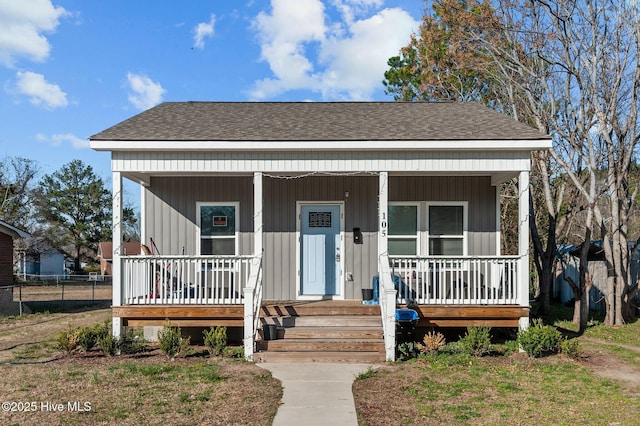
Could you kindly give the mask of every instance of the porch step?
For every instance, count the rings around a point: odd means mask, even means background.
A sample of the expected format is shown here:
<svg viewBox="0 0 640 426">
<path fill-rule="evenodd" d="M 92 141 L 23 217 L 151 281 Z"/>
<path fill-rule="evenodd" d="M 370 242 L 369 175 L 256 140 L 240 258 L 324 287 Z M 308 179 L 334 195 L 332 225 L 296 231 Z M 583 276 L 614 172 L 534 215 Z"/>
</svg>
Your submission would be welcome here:
<svg viewBox="0 0 640 426">
<path fill-rule="evenodd" d="M 344 315 L 333 316 L 327 315 L 312 315 L 310 316 L 297 316 L 275 317 L 264 317 L 264 323 L 273 324 L 277 326 L 286 328 L 295 327 L 340 327 L 344 328 L 355 327 L 382 327 L 380 315 L 376 316 Z"/>
<path fill-rule="evenodd" d="M 315 339 L 319 338 L 332 339 L 379 339 L 381 334 L 381 326 L 378 324 L 377 326 L 365 327 L 324 327 L 320 326 L 310 327 L 297 326 L 293 327 L 282 327 L 278 329 L 278 338 L 281 339 L 285 338 L 290 339 Z"/>
<path fill-rule="evenodd" d="M 259 352 L 254 355 L 254 361 L 261 363 L 292 363 L 314 362 L 335 363 L 380 363 L 385 361 L 384 353 L 381 355 L 376 352 L 347 352 L 343 351 L 333 352 L 279 352 L 269 351 L 267 352 Z"/>
<path fill-rule="evenodd" d="M 346 307 L 329 306 L 325 308 L 320 306 L 313 306 L 306 309 L 296 305 L 296 309 L 281 310 L 281 315 L 262 316 L 262 324 L 276 324 L 277 340 L 257 340 L 254 359 L 260 362 L 337 362 L 376 363 L 385 361 L 385 350 L 380 312 L 378 307 L 365 306 L 365 310 L 360 309 L 356 304 L 351 311 Z M 271 313 L 275 313 L 272 308 Z"/>
</svg>

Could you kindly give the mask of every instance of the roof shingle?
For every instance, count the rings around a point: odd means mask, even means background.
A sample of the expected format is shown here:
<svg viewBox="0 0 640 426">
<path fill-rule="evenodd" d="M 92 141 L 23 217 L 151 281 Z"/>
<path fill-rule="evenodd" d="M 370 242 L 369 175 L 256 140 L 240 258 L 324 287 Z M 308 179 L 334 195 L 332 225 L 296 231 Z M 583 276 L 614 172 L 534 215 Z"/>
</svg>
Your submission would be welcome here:
<svg viewBox="0 0 640 426">
<path fill-rule="evenodd" d="M 549 138 L 537 130 L 479 104 L 451 102 L 322 102 L 166 102 L 130 118 L 89 138 L 93 140 L 132 141 L 323 141 L 463 140 L 532 140 Z"/>
</svg>

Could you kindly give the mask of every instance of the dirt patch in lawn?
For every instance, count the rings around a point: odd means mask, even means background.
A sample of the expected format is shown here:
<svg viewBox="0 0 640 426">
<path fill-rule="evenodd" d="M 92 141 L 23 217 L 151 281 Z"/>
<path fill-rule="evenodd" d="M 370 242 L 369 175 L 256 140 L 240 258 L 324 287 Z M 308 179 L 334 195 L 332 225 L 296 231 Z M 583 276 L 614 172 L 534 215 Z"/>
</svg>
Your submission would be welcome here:
<svg viewBox="0 0 640 426">
<path fill-rule="evenodd" d="M 581 337 L 584 342 L 583 347 L 583 353 L 581 359 L 582 364 L 594 372 L 598 376 L 620 381 L 626 385 L 629 389 L 640 393 L 640 359 L 640 348 L 632 345 L 618 343 L 614 343 L 599 339 Z M 633 355 L 635 359 L 635 363 L 626 362 L 620 358 L 620 356 L 613 355 L 611 350 L 622 349 Z"/>
</svg>

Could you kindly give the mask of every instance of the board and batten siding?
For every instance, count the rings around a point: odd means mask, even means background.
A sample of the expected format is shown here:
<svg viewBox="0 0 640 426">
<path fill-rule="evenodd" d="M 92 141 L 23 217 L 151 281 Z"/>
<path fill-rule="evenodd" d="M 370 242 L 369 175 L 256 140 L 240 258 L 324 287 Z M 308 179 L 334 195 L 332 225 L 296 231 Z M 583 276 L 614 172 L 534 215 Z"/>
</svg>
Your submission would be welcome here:
<svg viewBox="0 0 640 426">
<path fill-rule="evenodd" d="M 377 218 L 378 176 L 313 176 L 296 179 L 282 179 L 265 177 L 264 188 L 265 211 L 264 215 L 265 255 L 265 298 L 279 300 L 296 299 L 296 283 L 297 273 L 296 256 L 297 202 L 330 202 L 343 203 L 344 207 L 344 274 L 349 273 L 353 276 L 353 281 L 345 281 L 345 299 L 361 299 L 361 288 L 370 288 L 372 276 L 377 273 Z M 353 231 L 356 227 L 361 229 L 363 236 L 363 244 L 353 244 Z"/>
<path fill-rule="evenodd" d="M 360 299 L 362 288 L 371 288 L 372 277 L 377 274 L 378 176 L 310 176 L 293 179 L 287 179 L 266 175 L 263 179 L 264 209 L 263 217 L 264 245 L 264 300 L 295 300 L 297 272 L 296 258 L 297 202 L 335 202 L 344 205 L 344 279 L 349 274 L 353 279 L 344 284 L 345 299 Z M 151 179 L 151 185 L 145 189 L 145 205 L 144 235 L 154 239 L 161 254 L 183 254 L 196 254 L 196 202 L 240 202 L 240 254 L 252 254 L 253 210 L 253 185 L 251 176 L 233 177 L 210 177 L 156 177 Z M 496 254 L 496 191 L 489 177 L 466 176 L 389 176 L 389 202 L 420 202 L 421 238 L 424 242 L 424 210 L 426 201 L 468 201 L 468 242 L 470 255 L 482 255 Z M 354 244 L 353 239 L 353 228 L 360 228 L 363 236 L 363 244 Z"/>
<path fill-rule="evenodd" d="M 420 204 L 421 240 L 426 241 L 426 226 L 424 222 L 426 205 L 427 201 L 440 201 L 444 202 L 461 201 L 468 201 L 468 255 L 497 255 L 496 216 L 496 190 L 489 177 L 447 176 L 434 176 L 430 177 L 410 176 L 395 177 L 391 176 L 389 180 L 389 202 L 407 201 L 424 202 Z"/>
<path fill-rule="evenodd" d="M 196 202 L 239 202 L 240 228 L 239 254 L 245 255 L 252 254 L 253 246 L 253 182 L 252 177 L 157 177 L 151 179 L 151 184 L 144 191 L 146 217 L 143 222 L 145 239 L 153 238 L 161 255 L 177 255 L 182 254 L 195 255 L 197 251 Z"/>
</svg>

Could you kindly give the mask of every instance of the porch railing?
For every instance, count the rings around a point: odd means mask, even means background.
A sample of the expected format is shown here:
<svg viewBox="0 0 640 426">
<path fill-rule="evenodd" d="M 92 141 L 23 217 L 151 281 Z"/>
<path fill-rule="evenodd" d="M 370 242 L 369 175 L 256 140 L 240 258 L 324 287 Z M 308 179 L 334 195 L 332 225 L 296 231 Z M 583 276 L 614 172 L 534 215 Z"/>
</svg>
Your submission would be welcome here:
<svg viewBox="0 0 640 426">
<path fill-rule="evenodd" d="M 122 256 L 122 305 L 185 304 L 244 304 L 244 289 L 249 282 L 254 256 Z"/>
<path fill-rule="evenodd" d="M 389 257 L 391 272 L 396 290 L 398 303 L 439 304 L 476 304 L 497 305 L 518 304 L 520 293 L 519 278 L 520 256 L 504 256 L 444 257 L 438 256 L 413 258 Z"/>
</svg>

